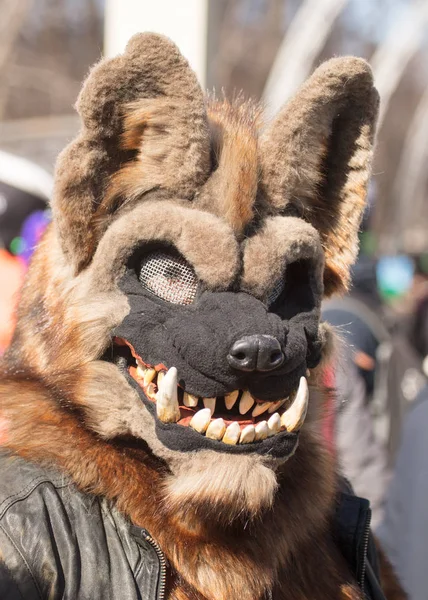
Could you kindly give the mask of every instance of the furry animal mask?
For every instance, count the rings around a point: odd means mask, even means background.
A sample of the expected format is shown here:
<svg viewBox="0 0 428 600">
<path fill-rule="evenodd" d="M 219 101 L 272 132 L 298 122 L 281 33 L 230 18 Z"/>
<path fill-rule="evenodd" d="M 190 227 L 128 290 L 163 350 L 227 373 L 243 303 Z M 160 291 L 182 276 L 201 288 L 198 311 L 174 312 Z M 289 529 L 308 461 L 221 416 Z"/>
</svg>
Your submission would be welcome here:
<svg viewBox="0 0 428 600">
<path fill-rule="evenodd" d="M 193 498 L 209 488 L 217 500 L 255 511 L 271 503 L 276 487 L 276 468 L 295 452 L 303 423 L 313 421 L 316 399 L 309 401 L 308 385 L 316 381 L 316 369 L 328 344 L 329 332 L 319 321 L 322 296 L 346 290 L 351 266 L 357 252 L 357 235 L 369 177 L 378 98 L 367 63 L 357 58 L 336 58 L 322 65 L 269 126 L 263 127 L 259 108 L 252 103 L 206 100 L 188 64 L 170 41 L 153 33 L 134 36 L 122 56 L 101 62 L 91 72 L 76 104 L 83 123 L 80 135 L 62 152 L 57 165 L 52 225 L 34 259 L 24 291 L 16 335 L 7 361 L 37 374 L 60 401 L 62 408 L 77 414 L 84 425 L 106 440 L 124 436 L 143 441 L 171 470 L 170 493 Z"/>
</svg>

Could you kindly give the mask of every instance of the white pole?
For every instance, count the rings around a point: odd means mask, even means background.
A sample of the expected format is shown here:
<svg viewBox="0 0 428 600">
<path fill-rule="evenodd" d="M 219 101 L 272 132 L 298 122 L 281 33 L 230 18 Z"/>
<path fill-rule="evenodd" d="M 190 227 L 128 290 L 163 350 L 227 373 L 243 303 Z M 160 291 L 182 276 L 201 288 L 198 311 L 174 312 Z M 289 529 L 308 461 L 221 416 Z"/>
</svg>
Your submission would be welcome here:
<svg viewBox="0 0 428 600">
<path fill-rule="evenodd" d="M 314 60 L 324 45 L 336 19 L 348 0 L 304 0 L 288 29 L 278 52 L 266 84 L 264 95 L 267 113 L 271 115 L 275 114 L 279 109 L 293 94 L 310 73 Z"/>
<path fill-rule="evenodd" d="M 426 26 L 428 22 L 428 0 L 419 0 L 407 8 L 407 14 L 396 19 L 394 26 L 390 28 L 386 39 L 376 50 L 370 61 L 374 72 L 375 83 L 380 95 L 381 101 L 378 128 L 380 128 L 388 108 L 390 100 L 399 83 L 409 62 L 420 46 L 426 31 Z"/>
<path fill-rule="evenodd" d="M 135 33 L 142 31 L 153 31 L 161 33 L 169 37 L 176 43 L 195 71 L 202 86 L 206 86 L 208 22 L 208 0 L 106 0 L 105 19 L 105 43 L 104 47 L 106 56 L 113 56 L 123 51 L 128 40 Z"/>
<path fill-rule="evenodd" d="M 423 95 L 419 103 L 407 132 L 393 186 L 393 197 L 397 204 L 394 226 L 396 231 L 395 242 L 399 247 L 404 246 L 408 249 L 418 251 L 422 247 L 426 249 L 428 242 L 428 237 L 423 220 L 423 206 L 426 200 L 425 193 L 425 188 L 428 177 L 426 166 L 428 158 L 428 88 Z M 420 222 L 419 230 L 415 225 Z"/>
</svg>

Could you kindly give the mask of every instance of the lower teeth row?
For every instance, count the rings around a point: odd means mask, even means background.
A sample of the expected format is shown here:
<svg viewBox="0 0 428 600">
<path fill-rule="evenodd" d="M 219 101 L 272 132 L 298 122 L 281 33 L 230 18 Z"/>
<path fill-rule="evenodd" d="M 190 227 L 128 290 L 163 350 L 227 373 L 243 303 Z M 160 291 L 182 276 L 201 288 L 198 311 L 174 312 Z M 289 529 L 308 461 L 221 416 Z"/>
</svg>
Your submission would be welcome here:
<svg viewBox="0 0 428 600">
<path fill-rule="evenodd" d="M 230 445 L 251 443 L 251 442 L 263 440 L 280 432 L 282 427 L 281 423 L 281 419 L 278 413 L 274 413 L 267 421 L 261 421 L 255 425 L 249 424 L 242 429 L 237 421 L 233 422 L 227 426 L 225 422 L 222 418 L 211 420 L 211 411 L 208 407 L 200 410 L 194 415 L 189 424 L 193 429 L 211 439 L 218 440 Z"/>
</svg>

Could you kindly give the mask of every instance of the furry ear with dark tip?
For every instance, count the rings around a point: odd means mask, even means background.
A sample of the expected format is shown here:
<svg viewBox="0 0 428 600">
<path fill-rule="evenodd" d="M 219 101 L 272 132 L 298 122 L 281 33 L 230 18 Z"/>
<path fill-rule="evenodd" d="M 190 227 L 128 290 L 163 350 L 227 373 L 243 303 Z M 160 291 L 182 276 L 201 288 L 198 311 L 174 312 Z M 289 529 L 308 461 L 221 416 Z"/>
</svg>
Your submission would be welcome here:
<svg viewBox="0 0 428 600">
<path fill-rule="evenodd" d="M 287 103 L 273 122 L 265 132 L 260 142 L 262 168 L 261 185 L 265 199 L 278 212 L 286 214 L 299 214 L 316 228 L 320 234 L 326 258 L 324 280 L 326 296 L 346 290 L 349 283 L 349 272 L 358 252 L 358 232 L 365 204 L 368 183 L 370 178 L 374 139 L 379 100 L 378 93 L 374 87 L 371 69 L 364 60 L 352 57 L 330 59 L 317 69 L 291 101 Z"/>
<path fill-rule="evenodd" d="M 191 199 L 196 189 L 207 179 L 210 168 L 210 146 L 208 126 L 203 94 L 195 75 L 175 45 L 165 37 L 155 34 L 137 34 L 129 41 L 125 53 L 113 59 L 103 60 L 92 69 L 76 103 L 82 122 L 81 134 L 61 153 L 57 163 L 55 192 L 52 205 L 54 221 L 63 250 L 77 272 L 87 265 L 91 258 L 98 239 L 112 214 L 125 203 L 152 190 L 162 191 L 183 199 Z"/>
</svg>

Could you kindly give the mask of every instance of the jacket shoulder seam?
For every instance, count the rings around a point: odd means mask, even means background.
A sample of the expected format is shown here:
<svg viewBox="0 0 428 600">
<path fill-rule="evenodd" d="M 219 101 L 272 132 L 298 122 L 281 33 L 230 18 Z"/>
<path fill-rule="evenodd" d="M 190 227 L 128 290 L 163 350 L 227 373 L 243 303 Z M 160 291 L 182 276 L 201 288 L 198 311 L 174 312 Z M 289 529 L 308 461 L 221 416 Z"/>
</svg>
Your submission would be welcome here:
<svg viewBox="0 0 428 600">
<path fill-rule="evenodd" d="M 14 504 L 26 498 L 40 485 L 44 483 L 48 483 L 52 485 L 56 488 L 63 488 L 69 486 L 70 482 L 67 481 L 62 484 L 56 483 L 44 476 L 40 476 L 40 475 L 30 481 L 30 483 L 18 492 L 6 497 L 0 504 L 0 519 L 2 519 L 7 510 Z"/>
<path fill-rule="evenodd" d="M 13 539 L 5 529 L 0 522 L 0 527 L 4 534 L 15 549 L 21 558 L 23 563 L 31 578 L 37 591 L 38 597 L 42 600 L 41 592 L 38 584 L 34 576 L 26 559 L 18 547 Z M 21 597 L 23 596 L 19 589 Z M 8 571 L 10 571 L 8 567 Z"/>
</svg>

